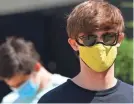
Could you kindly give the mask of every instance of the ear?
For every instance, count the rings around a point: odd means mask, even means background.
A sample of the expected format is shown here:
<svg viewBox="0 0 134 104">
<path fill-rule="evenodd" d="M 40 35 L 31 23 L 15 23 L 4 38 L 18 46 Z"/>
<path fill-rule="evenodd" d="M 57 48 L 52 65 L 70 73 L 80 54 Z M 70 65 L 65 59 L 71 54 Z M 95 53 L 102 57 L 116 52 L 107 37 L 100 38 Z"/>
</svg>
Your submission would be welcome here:
<svg viewBox="0 0 134 104">
<path fill-rule="evenodd" d="M 70 38 L 69 37 L 68 42 L 73 49 L 74 51 L 78 51 L 78 45 L 76 41 L 74 39 Z"/>
<path fill-rule="evenodd" d="M 119 47 L 124 39 L 124 35 L 126 35 L 124 33 L 120 33 L 118 39 L 117 47 Z"/>
<path fill-rule="evenodd" d="M 35 71 L 37 72 L 40 71 L 41 67 L 41 65 L 38 61 L 35 65 L 34 70 Z"/>
</svg>

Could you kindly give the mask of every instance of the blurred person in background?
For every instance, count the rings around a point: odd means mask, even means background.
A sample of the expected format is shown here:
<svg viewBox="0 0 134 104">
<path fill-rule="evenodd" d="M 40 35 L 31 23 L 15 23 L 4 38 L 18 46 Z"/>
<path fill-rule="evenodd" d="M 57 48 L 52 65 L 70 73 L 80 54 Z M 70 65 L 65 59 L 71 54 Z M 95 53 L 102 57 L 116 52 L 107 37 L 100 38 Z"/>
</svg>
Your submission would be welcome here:
<svg viewBox="0 0 134 104">
<path fill-rule="evenodd" d="M 39 103 L 132 103 L 133 101 L 133 87 L 130 85 L 116 78 L 115 79 L 114 70 L 114 64 L 117 54 L 117 49 L 120 45 L 122 41 L 124 38 L 124 21 L 121 13 L 119 9 L 106 1 L 100 0 L 88 0 L 76 6 L 69 16 L 67 20 L 67 30 L 69 38 L 68 41 L 74 51 L 78 52 L 80 63 L 80 68 L 81 66 L 80 73 L 72 79 L 68 79 L 68 81 L 47 93 L 39 100 Z"/>
<path fill-rule="evenodd" d="M 8 38 L 7 38 L 6 42 L 1 45 L 0 48 L 0 79 L 4 81 L 12 90 L 12 92 L 7 95 L 3 98 L 2 103 L 37 103 L 37 102 L 43 94 L 55 87 L 63 83 L 67 80 L 67 78 L 57 74 L 52 74 L 47 71 L 41 64 L 40 61 L 40 57 L 36 50 L 35 49 L 33 43 L 29 41 L 27 41 L 21 38 L 17 38 L 12 37 Z"/>
</svg>

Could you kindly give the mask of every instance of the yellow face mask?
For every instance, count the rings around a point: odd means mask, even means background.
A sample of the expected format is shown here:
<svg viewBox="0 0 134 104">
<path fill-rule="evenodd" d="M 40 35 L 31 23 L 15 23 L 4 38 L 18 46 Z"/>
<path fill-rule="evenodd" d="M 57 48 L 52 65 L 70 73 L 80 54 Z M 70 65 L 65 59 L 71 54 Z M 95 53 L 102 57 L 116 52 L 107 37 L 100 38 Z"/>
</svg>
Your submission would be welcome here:
<svg viewBox="0 0 134 104">
<path fill-rule="evenodd" d="M 90 47 L 82 46 L 79 47 L 80 58 L 86 63 L 88 67 L 89 67 L 93 70 L 97 72 L 101 72 L 105 71 L 114 63 L 117 53 L 117 46 L 106 46 L 102 44 L 97 44 L 95 45 Z"/>
</svg>

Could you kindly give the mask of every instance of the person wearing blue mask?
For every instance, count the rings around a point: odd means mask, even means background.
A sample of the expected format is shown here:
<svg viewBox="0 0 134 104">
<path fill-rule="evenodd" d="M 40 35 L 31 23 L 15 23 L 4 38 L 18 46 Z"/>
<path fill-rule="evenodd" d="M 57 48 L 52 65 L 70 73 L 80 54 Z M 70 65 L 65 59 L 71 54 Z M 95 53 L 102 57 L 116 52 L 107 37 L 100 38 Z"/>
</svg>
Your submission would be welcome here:
<svg viewBox="0 0 134 104">
<path fill-rule="evenodd" d="M 7 38 L 6 42 L 1 45 L 0 48 L 0 80 L 3 80 L 12 90 L 12 92 L 7 95 L 3 98 L 2 103 L 11 103 L 9 104 L 18 103 L 37 103 L 38 101 L 45 93 L 59 85 L 65 82 L 69 78 L 60 75 L 58 74 L 52 74 L 49 72 L 41 65 L 40 58 L 39 54 L 36 51 L 32 42 L 24 40 L 25 39 L 20 38 L 10 37 L 11 38 Z"/>
</svg>

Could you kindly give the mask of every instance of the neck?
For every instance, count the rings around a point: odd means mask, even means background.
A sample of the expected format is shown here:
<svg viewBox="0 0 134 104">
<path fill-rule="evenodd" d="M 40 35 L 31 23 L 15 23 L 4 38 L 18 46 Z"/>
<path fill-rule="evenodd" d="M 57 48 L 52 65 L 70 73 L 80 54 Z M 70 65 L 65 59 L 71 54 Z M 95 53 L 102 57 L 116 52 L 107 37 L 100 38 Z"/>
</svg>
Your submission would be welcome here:
<svg viewBox="0 0 134 104">
<path fill-rule="evenodd" d="M 114 76 L 114 63 L 107 71 L 99 73 L 96 72 L 91 69 L 88 68 L 90 67 L 86 67 L 88 66 L 84 64 L 82 60 L 80 60 L 81 66 L 81 71 L 77 76 L 72 79 L 72 81 L 78 85 L 79 86 L 86 89 L 97 91 L 105 90 L 111 88 L 116 85 L 117 81 L 117 80 Z"/>
<path fill-rule="evenodd" d="M 39 91 L 47 87 L 48 83 L 52 80 L 51 79 L 52 74 L 49 72 L 43 67 L 42 67 L 39 73 L 40 81 L 40 86 Z"/>
</svg>

